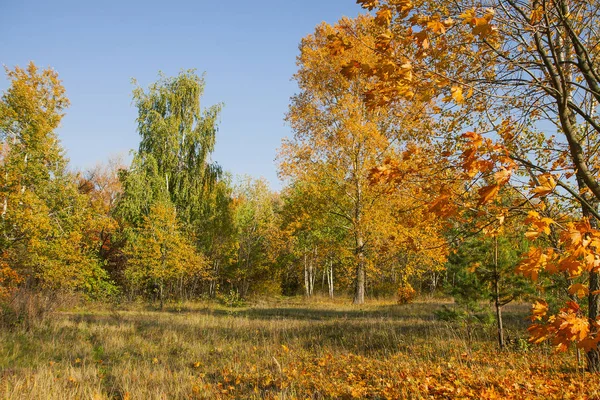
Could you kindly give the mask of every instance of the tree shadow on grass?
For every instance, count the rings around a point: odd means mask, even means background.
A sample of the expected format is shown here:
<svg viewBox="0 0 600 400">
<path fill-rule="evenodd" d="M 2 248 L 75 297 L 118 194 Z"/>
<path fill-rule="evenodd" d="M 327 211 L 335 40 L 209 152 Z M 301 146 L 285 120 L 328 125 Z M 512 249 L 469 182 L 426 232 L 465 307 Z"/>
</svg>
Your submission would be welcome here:
<svg viewBox="0 0 600 400">
<path fill-rule="evenodd" d="M 238 326 L 230 321 L 220 325 L 220 319 L 214 320 L 207 324 L 190 322 L 184 313 L 181 318 L 161 319 L 152 314 L 129 314 L 116 319 L 108 315 L 78 315 L 70 316 L 78 322 L 117 327 L 124 323 L 134 328 L 127 334 L 138 336 L 149 342 L 159 342 L 165 337 L 174 334 L 178 337 L 194 338 L 187 345 L 194 345 L 196 340 L 206 346 L 216 348 L 225 346 L 243 348 L 258 344 L 265 346 L 272 346 L 276 349 L 282 344 L 316 354 L 326 351 L 347 352 L 363 355 L 373 355 L 390 354 L 397 352 L 410 353 L 433 340 L 445 343 L 452 341 L 463 342 L 460 329 L 450 328 L 443 322 L 425 319 L 377 318 L 365 318 L 361 315 L 349 317 L 344 313 L 323 312 L 327 310 L 309 310 L 313 316 L 288 325 L 289 317 L 278 321 L 279 317 L 287 315 L 284 308 L 283 313 L 269 314 L 266 319 L 262 318 L 253 319 L 249 317 L 250 323 L 243 323 Z M 444 345 L 434 351 L 442 354 L 447 353 L 452 347 Z M 490 340 L 482 333 L 479 340 L 482 344 Z M 244 315 L 258 310 L 243 310 Z M 297 315 L 299 309 L 293 309 L 292 314 Z M 220 311 L 212 314 L 221 317 Z M 299 312 L 308 312 L 301 308 Z"/>
</svg>

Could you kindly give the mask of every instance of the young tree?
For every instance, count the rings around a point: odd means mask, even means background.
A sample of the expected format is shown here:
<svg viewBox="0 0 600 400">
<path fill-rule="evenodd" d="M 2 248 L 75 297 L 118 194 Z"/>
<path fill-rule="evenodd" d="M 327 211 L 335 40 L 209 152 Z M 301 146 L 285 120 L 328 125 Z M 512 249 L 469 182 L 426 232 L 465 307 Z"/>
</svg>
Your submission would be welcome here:
<svg viewBox="0 0 600 400">
<path fill-rule="evenodd" d="M 151 206 L 149 215 L 144 217 L 143 222 L 139 228 L 135 229 L 126 248 L 125 253 L 128 259 L 127 267 L 125 274 L 133 286 L 145 288 L 153 287 L 157 292 L 162 310 L 165 297 L 165 286 L 170 285 L 172 293 L 176 293 L 180 299 L 183 299 L 185 279 L 207 274 L 206 260 L 198 254 L 191 240 L 181 233 L 174 206 L 167 202 L 158 202 Z"/>
<path fill-rule="evenodd" d="M 520 260 L 520 256 L 527 250 L 527 244 L 524 237 L 524 232 L 513 224 L 513 226 L 496 229 L 487 234 L 483 233 L 470 237 L 459 246 L 454 254 L 449 257 L 448 273 L 453 275 L 453 283 L 449 290 L 452 295 L 466 302 L 486 299 L 492 302 L 495 308 L 498 337 L 498 344 L 501 350 L 505 347 L 505 338 L 503 325 L 502 310 L 504 306 L 525 295 L 533 295 L 534 288 L 530 281 L 514 272 Z"/>
</svg>

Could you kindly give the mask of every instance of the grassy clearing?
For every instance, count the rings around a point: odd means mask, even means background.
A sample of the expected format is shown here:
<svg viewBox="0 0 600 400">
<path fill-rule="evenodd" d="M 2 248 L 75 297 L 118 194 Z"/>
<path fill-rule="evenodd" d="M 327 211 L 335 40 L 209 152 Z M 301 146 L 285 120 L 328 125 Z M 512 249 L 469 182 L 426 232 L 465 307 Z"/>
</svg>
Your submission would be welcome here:
<svg viewBox="0 0 600 400">
<path fill-rule="evenodd" d="M 501 354 L 496 351 L 494 326 L 470 326 L 437 320 L 432 313 L 442 307 L 443 300 L 422 300 L 410 305 L 399 306 L 389 302 L 372 302 L 356 308 L 345 299 L 334 301 L 282 300 L 257 301 L 248 307 L 232 309 L 209 303 L 185 304 L 161 312 L 140 306 L 116 309 L 103 308 L 64 311 L 55 314 L 49 322 L 26 331 L 0 332 L 0 397 L 10 399 L 73 399 L 270 398 L 571 398 L 600 397 L 598 378 L 578 371 L 574 354 L 555 355 L 542 346 L 531 350 L 516 336 L 525 334 L 527 305 L 508 307 L 506 311 L 508 334 L 514 341 L 513 348 Z"/>
</svg>

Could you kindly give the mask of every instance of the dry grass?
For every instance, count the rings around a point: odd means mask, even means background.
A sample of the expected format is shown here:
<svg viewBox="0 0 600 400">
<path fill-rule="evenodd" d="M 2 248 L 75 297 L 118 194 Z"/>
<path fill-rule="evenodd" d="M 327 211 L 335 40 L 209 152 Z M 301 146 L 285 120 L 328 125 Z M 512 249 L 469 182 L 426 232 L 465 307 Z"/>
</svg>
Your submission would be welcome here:
<svg viewBox="0 0 600 400">
<path fill-rule="evenodd" d="M 433 313 L 442 306 L 443 301 L 427 299 L 403 306 L 381 301 L 354 308 L 345 298 L 335 302 L 289 299 L 256 301 L 249 307 L 230 309 L 210 303 L 188 304 L 160 312 L 139 306 L 116 309 L 101 308 L 58 312 L 49 322 L 26 330 L 0 333 L 0 397 L 8 399 L 75 399 L 282 398 L 495 398 L 578 398 L 599 396 L 597 376 L 592 384 L 585 384 L 591 377 L 577 370 L 574 354 L 553 355 L 545 347 L 530 349 L 516 337 L 524 334 L 527 306 L 514 306 L 506 310 L 508 331 L 516 343 L 505 353 L 497 353 L 493 326 L 470 326 L 436 320 Z"/>
</svg>

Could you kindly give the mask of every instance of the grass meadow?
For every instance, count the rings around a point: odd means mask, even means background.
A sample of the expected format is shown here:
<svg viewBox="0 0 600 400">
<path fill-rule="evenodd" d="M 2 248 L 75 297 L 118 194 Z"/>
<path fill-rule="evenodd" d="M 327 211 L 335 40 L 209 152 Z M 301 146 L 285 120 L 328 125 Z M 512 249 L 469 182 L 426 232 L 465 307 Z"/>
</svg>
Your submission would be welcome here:
<svg viewBox="0 0 600 400">
<path fill-rule="evenodd" d="M 364 398 L 375 399 L 479 398 L 483 399 L 572 398 L 577 399 L 600 398 L 600 378 L 583 372 L 574 351 L 556 355 L 548 345 L 532 347 L 525 341 L 528 308 L 526 304 L 508 306 L 505 311 L 509 348 L 501 353 L 497 349 L 494 324 L 439 320 L 434 313 L 451 303 L 438 299 L 421 299 L 411 304 L 398 305 L 391 301 L 371 301 L 360 307 L 351 305 L 348 299 L 330 300 L 282 299 L 256 300 L 242 307 L 232 308 L 209 302 L 169 306 L 162 311 L 144 305 L 75 307 L 54 312 L 49 318 L 35 325 L 0 332 L 0 397 L 6 399 L 336 399 Z"/>
</svg>

